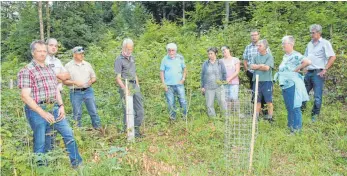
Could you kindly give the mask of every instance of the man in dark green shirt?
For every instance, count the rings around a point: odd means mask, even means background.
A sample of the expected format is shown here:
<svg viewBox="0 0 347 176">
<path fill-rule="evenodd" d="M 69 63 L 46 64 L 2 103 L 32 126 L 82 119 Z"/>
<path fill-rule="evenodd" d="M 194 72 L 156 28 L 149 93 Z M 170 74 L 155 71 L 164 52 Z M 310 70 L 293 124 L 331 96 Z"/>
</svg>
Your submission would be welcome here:
<svg viewBox="0 0 347 176">
<path fill-rule="evenodd" d="M 261 107 L 261 100 L 264 99 L 267 104 L 268 110 L 268 115 L 267 120 L 272 121 L 273 110 L 272 97 L 273 88 L 272 77 L 272 70 L 274 67 L 274 61 L 273 56 L 269 53 L 267 52 L 268 44 L 267 40 L 263 39 L 265 40 L 260 40 L 257 44 L 259 55 L 255 58 L 254 62 L 255 63 L 251 65 L 251 69 L 255 70 L 254 71 L 254 75 L 259 75 L 258 91 L 257 106 L 256 113 L 257 111 L 257 116 L 258 118 Z M 256 78 L 257 77 L 253 76 L 253 83 L 255 83 Z M 255 89 L 255 84 L 253 87 L 253 92 Z"/>
</svg>

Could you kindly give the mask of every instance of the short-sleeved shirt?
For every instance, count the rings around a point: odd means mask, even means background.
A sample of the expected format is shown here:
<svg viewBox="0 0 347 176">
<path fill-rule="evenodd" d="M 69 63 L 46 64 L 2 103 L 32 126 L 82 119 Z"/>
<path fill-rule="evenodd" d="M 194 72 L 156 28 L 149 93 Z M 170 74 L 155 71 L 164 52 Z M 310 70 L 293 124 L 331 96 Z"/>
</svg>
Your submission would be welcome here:
<svg viewBox="0 0 347 176">
<path fill-rule="evenodd" d="M 43 66 L 43 67 L 36 63 L 36 61 L 32 60 L 31 62 L 22 69 L 19 72 L 17 76 L 18 80 L 18 87 L 19 89 L 30 88 L 31 90 L 30 96 L 31 96 L 36 103 L 38 103 L 42 101 L 51 102 L 56 102 L 57 80 L 54 71 L 49 67 L 47 65 Z"/>
<path fill-rule="evenodd" d="M 259 54 L 256 58 L 255 57 L 254 64 L 264 64 L 270 67 L 270 69 L 268 71 L 254 70 L 254 75 L 252 81 L 255 81 L 256 78 L 255 75 L 259 75 L 259 81 L 272 81 L 272 70 L 274 67 L 274 60 L 272 55 L 268 53 L 264 55 Z"/>
<path fill-rule="evenodd" d="M 121 53 L 116 59 L 114 63 L 114 71 L 116 75 L 121 74 L 121 78 L 131 80 L 136 80 L 136 71 L 135 60 L 134 56 L 130 56 L 129 58 L 124 57 Z"/>
<path fill-rule="evenodd" d="M 279 67 L 279 72 L 294 72 L 296 68 L 300 65 L 305 57 L 298 52 L 297 51 L 293 51 L 293 52 L 289 54 L 285 54 L 283 57 L 283 59 Z M 287 79 L 285 84 L 283 86 L 282 84 L 282 89 L 285 89 L 290 87 L 294 85 L 294 81 Z"/>
<path fill-rule="evenodd" d="M 246 46 L 246 47 L 244 51 L 243 56 L 244 60 L 246 60 L 248 64 L 248 69 L 250 72 L 254 72 L 254 70 L 250 69 L 250 65 L 254 64 L 254 60 L 259 54 L 257 46 L 253 42 Z M 269 47 L 267 49 L 267 53 L 271 54 L 271 51 Z"/>
<path fill-rule="evenodd" d="M 322 38 L 320 38 L 317 44 L 314 44 L 312 39 L 310 42 L 309 42 L 306 48 L 304 56 L 305 55 L 310 61 L 311 59 L 311 65 L 310 65 L 306 68 L 309 70 L 320 69 L 324 69 L 328 61 L 331 56 L 335 56 L 331 43 L 327 40 Z"/>
<path fill-rule="evenodd" d="M 240 60 L 238 58 L 234 57 L 231 58 L 233 59 L 224 59 L 224 58 L 220 60 L 224 63 L 226 69 L 227 77 L 228 78 L 233 74 L 236 72 L 236 64 L 240 63 Z M 232 84 L 237 85 L 239 84 L 239 78 L 237 75 L 235 78 L 231 80 L 228 84 Z"/>
<path fill-rule="evenodd" d="M 176 85 L 180 83 L 178 82 L 182 79 L 183 75 L 184 68 L 186 67 L 183 56 L 176 54 L 175 58 L 171 58 L 167 55 L 162 59 L 161 63 L 160 70 L 164 72 L 164 80 L 166 85 Z"/>
<path fill-rule="evenodd" d="M 65 65 L 66 70 L 69 72 L 72 81 L 77 81 L 85 83 L 83 87 L 71 86 L 69 86 L 70 89 L 75 88 L 85 88 L 89 86 L 87 83 L 91 78 L 95 78 L 96 76 L 95 72 L 92 67 L 91 64 L 86 61 L 83 60 L 81 63 L 77 63 L 73 60 L 72 60 Z"/>
<path fill-rule="evenodd" d="M 47 65 L 54 70 L 55 74 L 57 75 L 64 72 L 68 72 L 67 71 L 63 65 L 62 64 L 60 60 L 54 56 L 47 55 L 45 62 L 46 66 Z M 60 83 L 59 81 L 58 86 L 59 90 L 62 90 L 63 89 L 61 81 Z"/>
</svg>

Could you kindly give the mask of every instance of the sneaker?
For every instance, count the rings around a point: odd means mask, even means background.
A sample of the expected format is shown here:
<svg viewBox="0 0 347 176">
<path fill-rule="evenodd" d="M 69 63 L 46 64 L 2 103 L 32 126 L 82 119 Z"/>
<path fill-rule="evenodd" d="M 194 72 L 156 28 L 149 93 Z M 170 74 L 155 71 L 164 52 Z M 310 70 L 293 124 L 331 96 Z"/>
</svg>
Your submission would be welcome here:
<svg viewBox="0 0 347 176">
<path fill-rule="evenodd" d="M 316 122 L 317 120 L 318 115 L 313 115 L 311 119 L 313 121 L 311 122 Z"/>
</svg>

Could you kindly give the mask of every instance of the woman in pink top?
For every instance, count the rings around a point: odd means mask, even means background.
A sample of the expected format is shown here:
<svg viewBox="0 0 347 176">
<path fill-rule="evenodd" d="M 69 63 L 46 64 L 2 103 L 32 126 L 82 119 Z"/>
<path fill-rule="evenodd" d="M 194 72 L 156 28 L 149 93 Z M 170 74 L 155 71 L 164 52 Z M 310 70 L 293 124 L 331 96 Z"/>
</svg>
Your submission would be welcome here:
<svg viewBox="0 0 347 176">
<path fill-rule="evenodd" d="M 238 75 L 240 70 L 240 62 L 238 58 L 232 57 L 230 49 L 228 46 L 224 46 L 221 48 L 224 58 L 220 60 L 224 63 L 226 69 L 227 75 L 227 80 L 228 84 L 226 86 L 226 90 L 227 100 L 228 102 L 232 101 L 236 102 L 238 99 L 239 83 L 239 79 Z"/>
</svg>

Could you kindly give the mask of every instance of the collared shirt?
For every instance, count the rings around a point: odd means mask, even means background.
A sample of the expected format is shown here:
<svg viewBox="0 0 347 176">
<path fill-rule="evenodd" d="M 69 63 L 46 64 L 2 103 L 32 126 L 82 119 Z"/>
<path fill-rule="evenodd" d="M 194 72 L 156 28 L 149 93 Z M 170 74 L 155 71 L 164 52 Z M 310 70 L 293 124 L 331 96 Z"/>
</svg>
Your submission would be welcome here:
<svg viewBox="0 0 347 176">
<path fill-rule="evenodd" d="M 57 80 L 54 72 L 51 68 L 46 65 L 43 67 L 36 63 L 37 62 L 33 60 L 28 64 L 24 67 L 24 68 L 20 70 L 17 76 L 18 80 L 18 87 L 19 89 L 30 88 L 31 90 L 30 96 L 31 96 L 36 103 L 38 103 L 42 101 L 51 102 L 56 102 Z"/>
<path fill-rule="evenodd" d="M 325 69 L 325 65 L 326 65 L 328 61 L 331 56 L 335 56 L 331 43 L 328 40 L 324 39 L 321 37 L 318 41 L 317 45 L 313 43 L 313 40 L 310 41 L 307 46 L 304 54 L 307 58 L 311 60 L 311 66 L 310 64 L 307 68 L 308 70 L 321 69 Z"/>
<path fill-rule="evenodd" d="M 226 69 L 227 77 L 227 78 L 229 77 L 236 72 L 236 64 L 240 63 L 240 60 L 238 58 L 234 57 L 231 58 L 233 59 L 224 59 L 224 58 L 220 60 L 224 63 Z M 236 77 L 229 82 L 228 83 L 228 84 L 232 84 L 237 85 L 239 84 L 239 79 L 238 74 Z"/>
<path fill-rule="evenodd" d="M 67 71 L 64 67 L 59 59 L 54 56 L 47 55 L 45 62 L 46 66 L 47 65 L 54 70 L 55 74 L 57 75 L 64 72 L 68 72 Z M 58 86 L 59 90 L 63 90 L 62 83 L 60 82 L 59 81 Z"/>
<path fill-rule="evenodd" d="M 243 54 L 244 61 L 245 59 L 248 63 L 247 66 L 248 64 L 248 69 L 250 72 L 254 72 L 254 70 L 250 69 L 250 65 L 254 64 L 254 61 L 255 59 L 259 54 L 256 44 L 253 43 L 253 42 L 246 46 L 246 47 Z M 267 53 L 271 54 L 271 51 L 269 47 L 267 49 Z"/>
<path fill-rule="evenodd" d="M 271 68 L 267 71 L 258 70 L 254 70 L 254 74 L 252 81 L 254 81 L 256 80 L 256 76 L 255 75 L 259 75 L 259 81 L 273 81 L 272 76 L 272 70 L 274 67 L 274 60 L 272 55 L 268 53 L 267 53 L 264 55 L 259 54 L 256 58 L 255 57 L 254 64 L 264 64 L 270 67 Z"/>
<path fill-rule="evenodd" d="M 131 80 L 136 80 L 136 71 L 135 60 L 134 56 L 130 56 L 129 58 L 124 57 L 123 55 L 119 55 L 116 59 L 114 63 L 114 71 L 116 75 L 121 74 L 121 78 Z"/>
<path fill-rule="evenodd" d="M 296 68 L 300 65 L 305 57 L 298 52 L 297 51 L 293 51 L 293 52 L 289 54 L 285 54 L 283 57 L 283 59 L 279 67 L 279 72 L 294 72 Z M 294 85 L 294 83 L 293 79 L 287 79 L 283 81 L 282 81 L 281 85 L 282 89 L 285 89 L 290 87 Z"/>
<path fill-rule="evenodd" d="M 183 56 L 176 54 L 175 58 L 171 58 L 167 55 L 162 59 L 161 63 L 160 70 L 164 72 L 164 80 L 166 85 L 176 85 L 180 83 L 178 82 L 182 79 L 183 75 L 184 68 L 186 67 L 185 64 Z"/>
<path fill-rule="evenodd" d="M 89 80 L 96 77 L 96 75 L 91 65 L 91 64 L 86 61 L 83 60 L 81 63 L 76 63 L 75 60 L 72 60 L 65 65 L 66 70 L 69 72 L 72 81 L 79 81 L 84 83 L 84 86 L 82 87 L 73 86 L 69 86 L 70 89 L 75 88 L 85 88 L 89 86 L 88 83 Z"/>
</svg>

